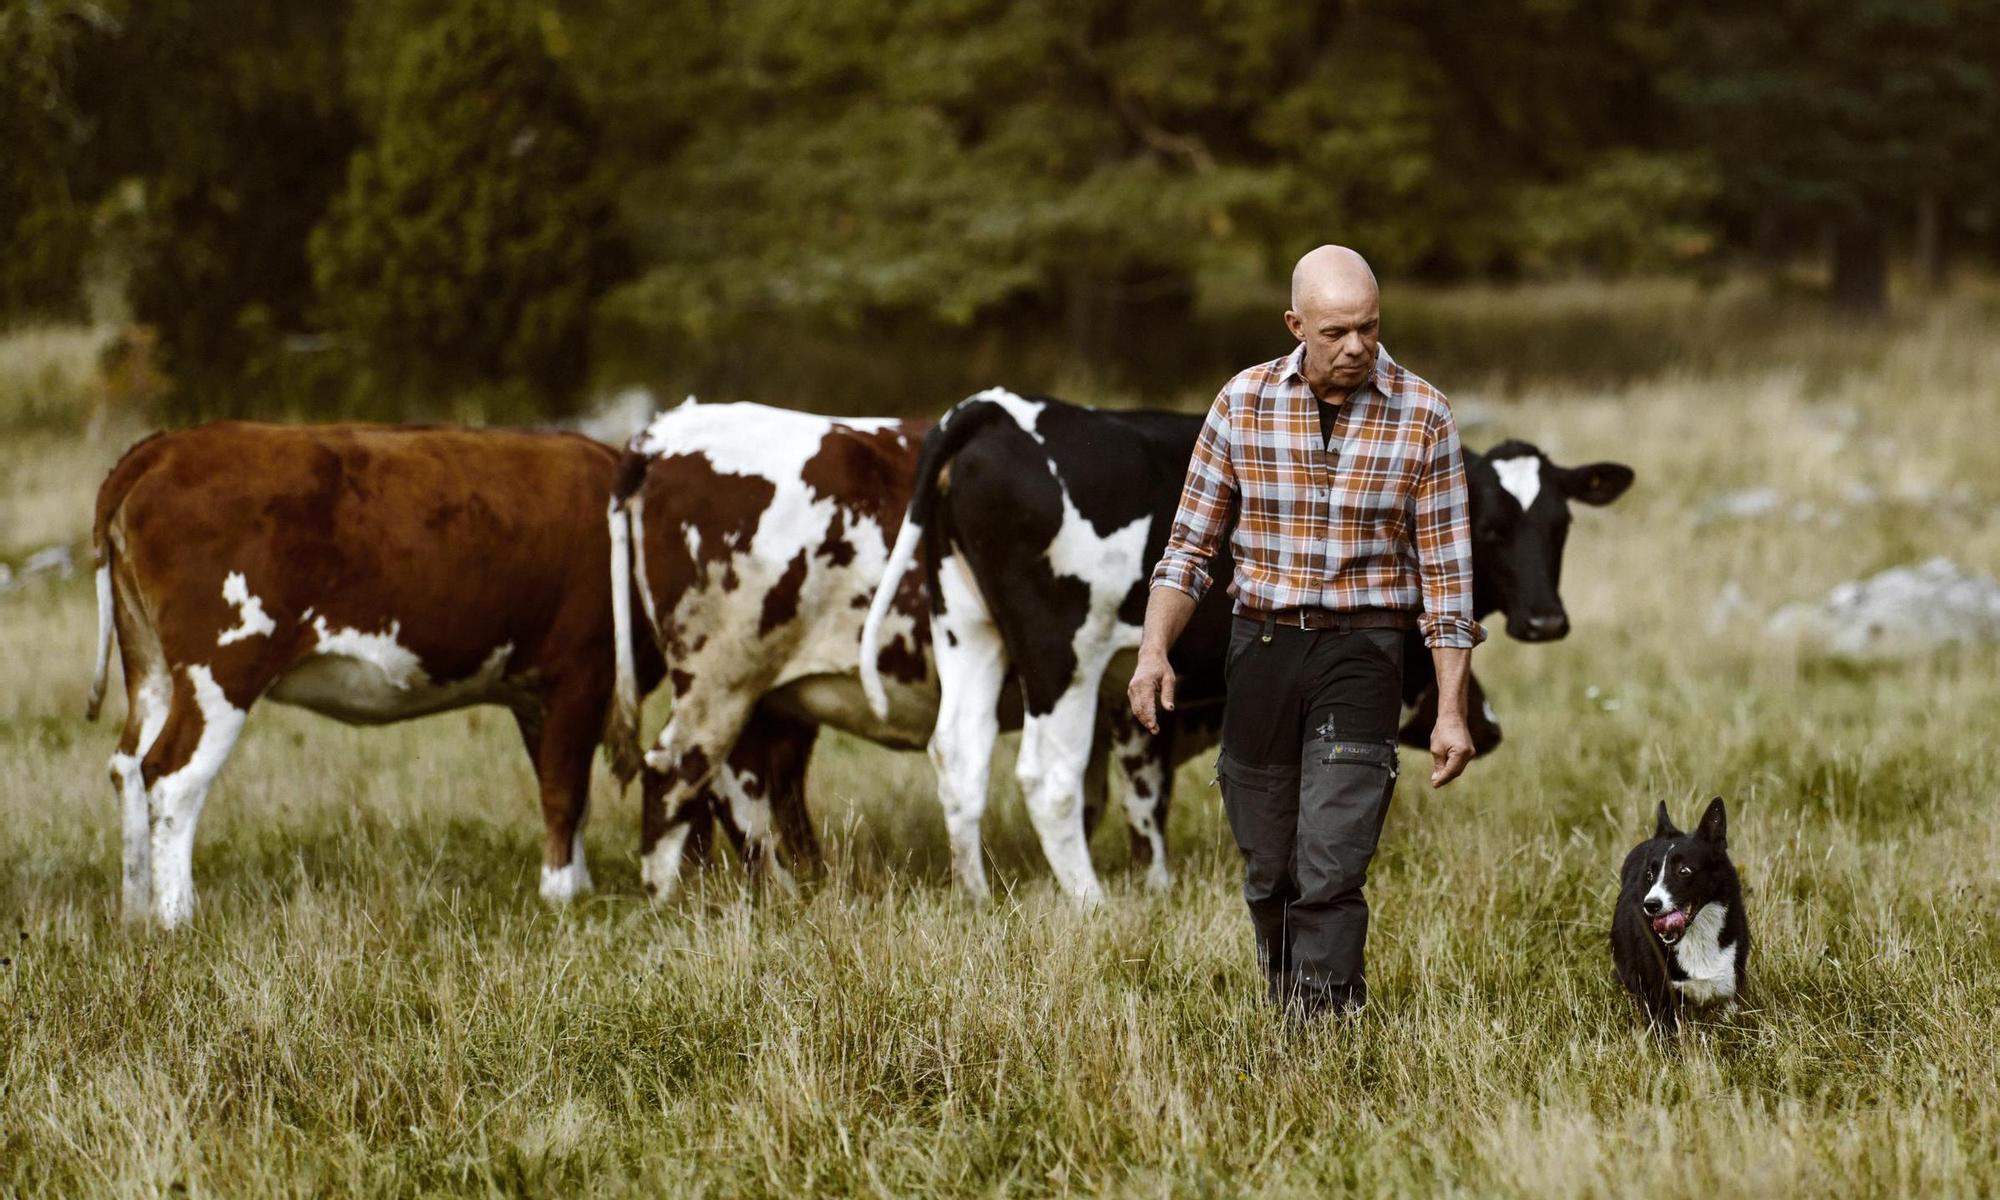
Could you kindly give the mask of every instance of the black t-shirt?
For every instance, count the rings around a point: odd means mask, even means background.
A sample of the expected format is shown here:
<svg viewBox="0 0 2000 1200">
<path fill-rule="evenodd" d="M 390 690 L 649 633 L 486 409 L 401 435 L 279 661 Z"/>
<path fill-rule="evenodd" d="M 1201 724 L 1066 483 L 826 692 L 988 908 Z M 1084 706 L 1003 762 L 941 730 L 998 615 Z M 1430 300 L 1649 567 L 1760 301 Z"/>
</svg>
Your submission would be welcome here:
<svg viewBox="0 0 2000 1200">
<path fill-rule="evenodd" d="M 1323 446 L 1330 450 L 1334 428 L 1338 418 L 1341 406 L 1320 401 L 1318 405 L 1319 422 Z"/>
</svg>

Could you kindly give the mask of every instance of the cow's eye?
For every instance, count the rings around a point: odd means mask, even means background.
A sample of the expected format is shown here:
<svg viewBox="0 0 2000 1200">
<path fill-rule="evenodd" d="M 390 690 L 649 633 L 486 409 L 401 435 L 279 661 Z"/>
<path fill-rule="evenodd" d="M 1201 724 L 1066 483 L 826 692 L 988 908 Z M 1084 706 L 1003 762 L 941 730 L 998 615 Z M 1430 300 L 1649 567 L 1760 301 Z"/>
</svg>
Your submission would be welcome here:
<svg viewBox="0 0 2000 1200">
<path fill-rule="evenodd" d="M 1692 874 L 1692 868 L 1686 865 L 1681 865 L 1678 870 L 1679 875 L 1684 877 Z"/>
</svg>

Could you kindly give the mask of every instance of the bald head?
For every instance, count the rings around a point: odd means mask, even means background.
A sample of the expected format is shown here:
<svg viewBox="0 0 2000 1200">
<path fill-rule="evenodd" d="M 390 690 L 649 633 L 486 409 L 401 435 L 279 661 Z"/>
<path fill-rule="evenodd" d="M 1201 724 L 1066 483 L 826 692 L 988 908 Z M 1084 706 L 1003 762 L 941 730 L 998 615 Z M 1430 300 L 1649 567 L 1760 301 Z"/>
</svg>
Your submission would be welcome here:
<svg viewBox="0 0 2000 1200">
<path fill-rule="evenodd" d="M 1327 403 L 1340 403 L 1368 378 L 1374 367 L 1379 335 L 1379 294 L 1374 274 L 1361 254 L 1343 246 L 1323 245 L 1299 259 L 1292 276 L 1291 307 L 1285 315 L 1288 328 L 1305 347 L 1304 374 L 1316 393 Z"/>
<path fill-rule="evenodd" d="M 1291 309 L 1301 312 L 1315 300 L 1323 297 L 1336 303 L 1380 297 L 1375 277 L 1365 259 L 1357 252 L 1344 246 L 1322 245 L 1304 255 L 1295 265 L 1291 282 Z"/>
</svg>

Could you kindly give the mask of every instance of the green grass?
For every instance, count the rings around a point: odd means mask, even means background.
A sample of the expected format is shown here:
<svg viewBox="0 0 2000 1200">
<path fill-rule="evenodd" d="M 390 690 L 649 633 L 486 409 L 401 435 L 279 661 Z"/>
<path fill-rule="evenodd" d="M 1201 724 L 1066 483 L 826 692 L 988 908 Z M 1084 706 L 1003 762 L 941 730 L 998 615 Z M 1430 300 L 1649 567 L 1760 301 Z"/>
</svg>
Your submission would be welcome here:
<svg viewBox="0 0 2000 1200">
<path fill-rule="evenodd" d="M 816 755 L 810 794 L 832 867 L 797 903 L 750 896 L 734 870 L 711 866 L 677 902 L 649 907 L 636 884 L 637 801 L 602 780 L 588 843 L 599 891 L 564 913 L 536 898 L 540 822 L 510 720 L 476 711 L 366 732 L 273 706 L 260 707 L 208 805 L 196 854 L 198 916 L 175 936 L 131 932 L 118 923 L 116 809 L 104 769 L 121 711 L 81 722 L 94 620 L 87 579 L 0 596 L 0 1015 L 0 1193 L 980 1194 L 1985 1195 L 2000 1189 L 2000 1085 L 1992 1070 L 2000 994 L 2000 833 L 1993 818 L 2000 651 L 1859 668 L 1763 640 L 1753 619 L 1708 631 L 1709 604 L 1734 579 L 1762 611 L 1887 565 L 1945 552 L 1976 571 L 2000 573 L 1999 340 L 1958 302 L 1907 315 L 1848 372 L 1728 353 L 1605 391 L 1577 381 L 1501 388 L 1474 446 L 1511 434 L 1536 439 L 1570 463 L 1616 457 L 1638 468 L 1639 484 L 1613 508 L 1578 514 L 1565 582 L 1576 633 L 1554 647 L 1495 641 L 1475 657 L 1506 725 L 1507 744 L 1446 791 L 1428 792 L 1410 759 L 1372 879 L 1371 1009 L 1356 1023 L 1292 1032 L 1259 1007 L 1233 849 L 1204 763 L 1183 770 L 1171 832 L 1178 884 L 1163 898 L 1139 889 L 1116 828 L 1096 839 L 1112 900 L 1081 914 L 1055 893 L 1013 789 L 1003 784 L 986 827 L 1001 899 L 980 911 L 955 898 L 926 762 L 834 737 Z M 1617 865 L 1663 798 L 1685 819 L 1713 792 L 1726 794 L 1756 940 L 1747 1013 L 1693 1027 L 1674 1052 L 1649 1039 L 1611 980 L 1604 942 Z M 0 445 L 0 472 L 37 471 L 39 529 L 78 542 L 109 447 L 52 436 Z M 1701 504 L 1718 489 L 1769 483 L 1794 498 L 1835 505 L 1850 481 L 1890 496 L 1830 529 L 1791 521 L 1704 522 Z M 1527 299 L 1450 299 L 1500 328 Z M 1658 297 L 1635 301 L 1623 337 L 1642 339 Z M 1965 489 L 1961 504 L 1921 503 L 1931 487 Z M 1830 326 L 1791 346 L 1841 343 Z"/>
<path fill-rule="evenodd" d="M 84 326 L 31 326 L 0 333 L 0 433 L 11 434 L 34 431 L 76 433 L 82 430 L 91 410 L 90 385 L 105 338 L 103 330 Z"/>
</svg>

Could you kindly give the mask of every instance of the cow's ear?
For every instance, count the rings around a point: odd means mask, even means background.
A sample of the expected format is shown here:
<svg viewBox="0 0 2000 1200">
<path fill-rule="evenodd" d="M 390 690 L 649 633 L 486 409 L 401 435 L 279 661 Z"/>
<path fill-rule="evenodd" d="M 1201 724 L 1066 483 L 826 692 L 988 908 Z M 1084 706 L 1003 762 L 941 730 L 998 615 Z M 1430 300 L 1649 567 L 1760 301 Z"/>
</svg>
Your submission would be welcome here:
<svg viewBox="0 0 2000 1200">
<path fill-rule="evenodd" d="M 1560 491 L 1569 498 L 1594 506 L 1606 505 L 1621 497 L 1634 481 L 1635 473 L 1630 467 L 1614 462 L 1601 462 L 1573 468 L 1555 467 L 1555 481 Z"/>
<path fill-rule="evenodd" d="M 1714 845 L 1719 848 L 1726 848 L 1726 812 L 1723 797 L 1716 796 L 1711 801 L 1704 812 L 1696 831 L 1697 837 Z"/>
<path fill-rule="evenodd" d="M 1661 838 L 1679 836 L 1681 832 L 1674 824 L 1670 816 L 1665 802 L 1661 801 L 1657 806 L 1655 836 Z"/>
</svg>

